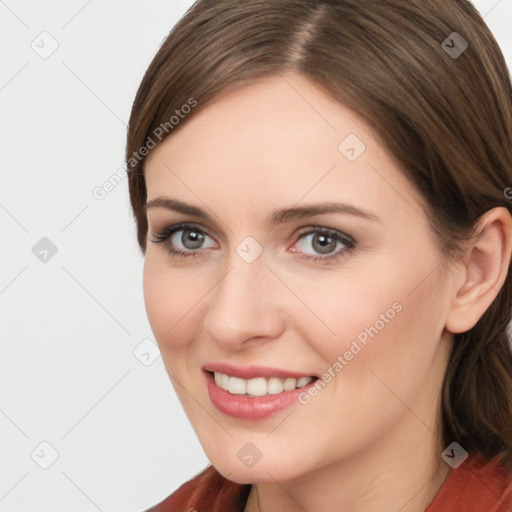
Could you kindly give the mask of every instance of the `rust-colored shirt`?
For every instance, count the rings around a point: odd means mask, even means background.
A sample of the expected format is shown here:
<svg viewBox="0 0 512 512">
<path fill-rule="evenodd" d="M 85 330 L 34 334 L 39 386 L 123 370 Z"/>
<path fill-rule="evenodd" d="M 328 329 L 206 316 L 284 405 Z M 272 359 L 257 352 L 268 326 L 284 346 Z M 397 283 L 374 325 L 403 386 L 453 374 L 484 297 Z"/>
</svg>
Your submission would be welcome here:
<svg viewBox="0 0 512 512">
<path fill-rule="evenodd" d="M 512 512 L 512 472 L 499 465 L 496 460 L 490 461 L 479 455 L 471 455 L 456 469 L 451 470 L 443 486 L 425 512 Z M 243 512 L 252 486 L 233 483 L 219 474 L 212 465 L 184 484 L 170 496 L 146 512 Z"/>
</svg>

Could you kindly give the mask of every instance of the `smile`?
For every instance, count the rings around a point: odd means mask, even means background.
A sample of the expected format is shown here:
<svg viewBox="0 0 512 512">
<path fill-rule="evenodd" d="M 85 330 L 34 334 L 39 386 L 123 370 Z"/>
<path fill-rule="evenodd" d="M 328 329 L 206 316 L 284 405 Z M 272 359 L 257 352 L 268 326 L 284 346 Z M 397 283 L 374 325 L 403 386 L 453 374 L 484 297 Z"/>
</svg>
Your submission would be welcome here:
<svg viewBox="0 0 512 512">
<path fill-rule="evenodd" d="M 226 415 L 234 418 L 253 421 L 266 419 L 298 403 L 300 394 L 305 392 L 319 379 L 315 376 L 310 376 L 300 373 L 261 367 L 251 367 L 241 368 L 219 363 L 203 366 L 203 373 L 208 395 L 212 404 L 217 410 Z"/>
<path fill-rule="evenodd" d="M 275 395 L 301 388 L 309 384 L 314 379 L 311 377 L 303 377 L 297 378 L 289 377 L 285 378 L 273 377 L 268 378 L 260 377 L 249 379 L 245 379 L 228 375 L 220 372 L 214 372 L 214 380 L 217 386 L 226 391 L 235 395 L 245 395 L 251 397 L 259 397 L 267 395 Z"/>
</svg>

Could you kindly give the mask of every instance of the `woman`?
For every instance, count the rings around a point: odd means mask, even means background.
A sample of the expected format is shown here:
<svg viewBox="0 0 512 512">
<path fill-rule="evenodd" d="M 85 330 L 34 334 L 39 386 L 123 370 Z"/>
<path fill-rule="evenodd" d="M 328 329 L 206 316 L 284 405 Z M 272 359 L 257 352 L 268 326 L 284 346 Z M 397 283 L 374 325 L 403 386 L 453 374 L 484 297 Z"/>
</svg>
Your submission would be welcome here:
<svg viewBox="0 0 512 512">
<path fill-rule="evenodd" d="M 130 193 L 141 249 L 145 256 L 144 291 L 148 317 L 172 383 L 212 465 L 151 510 L 160 511 L 419 511 L 510 512 L 512 508 L 512 355 L 506 330 L 511 318 L 512 203 L 506 192 L 512 183 L 512 89 L 503 56 L 480 15 L 467 0 L 317 0 L 199 0 L 174 28 L 146 72 L 133 106 L 127 142 Z"/>
</svg>

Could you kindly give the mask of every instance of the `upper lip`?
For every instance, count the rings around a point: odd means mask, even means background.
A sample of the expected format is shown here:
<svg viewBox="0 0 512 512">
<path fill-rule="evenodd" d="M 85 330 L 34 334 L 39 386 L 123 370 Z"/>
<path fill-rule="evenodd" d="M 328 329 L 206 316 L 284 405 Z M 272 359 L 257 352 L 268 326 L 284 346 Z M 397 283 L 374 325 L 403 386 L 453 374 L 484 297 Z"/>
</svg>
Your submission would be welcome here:
<svg viewBox="0 0 512 512">
<path fill-rule="evenodd" d="M 313 377 L 313 375 L 307 373 L 268 367 L 258 366 L 236 366 L 226 363 L 216 362 L 206 364 L 201 368 L 205 371 L 222 373 L 227 375 L 244 379 L 250 379 L 260 377 L 277 377 L 290 378 Z"/>
</svg>

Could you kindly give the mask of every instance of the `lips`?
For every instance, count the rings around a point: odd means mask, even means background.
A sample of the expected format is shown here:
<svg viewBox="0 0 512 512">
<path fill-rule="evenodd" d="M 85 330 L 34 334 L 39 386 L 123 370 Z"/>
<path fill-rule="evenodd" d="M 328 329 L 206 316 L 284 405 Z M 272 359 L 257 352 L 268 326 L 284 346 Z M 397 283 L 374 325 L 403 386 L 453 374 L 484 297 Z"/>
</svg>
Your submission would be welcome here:
<svg viewBox="0 0 512 512">
<path fill-rule="evenodd" d="M 298 401 L 298 396 L 316 382 L 317 376 L 286 370 L 253 366 L 249 367 L 236 367 L 222 363 L 207 364 L 203 368 L 208 393 L 213 405 L 221 412 L 232 417 L 249 420 L 258 420 L 265 419 L 284 410 Z"/>
</svg>

